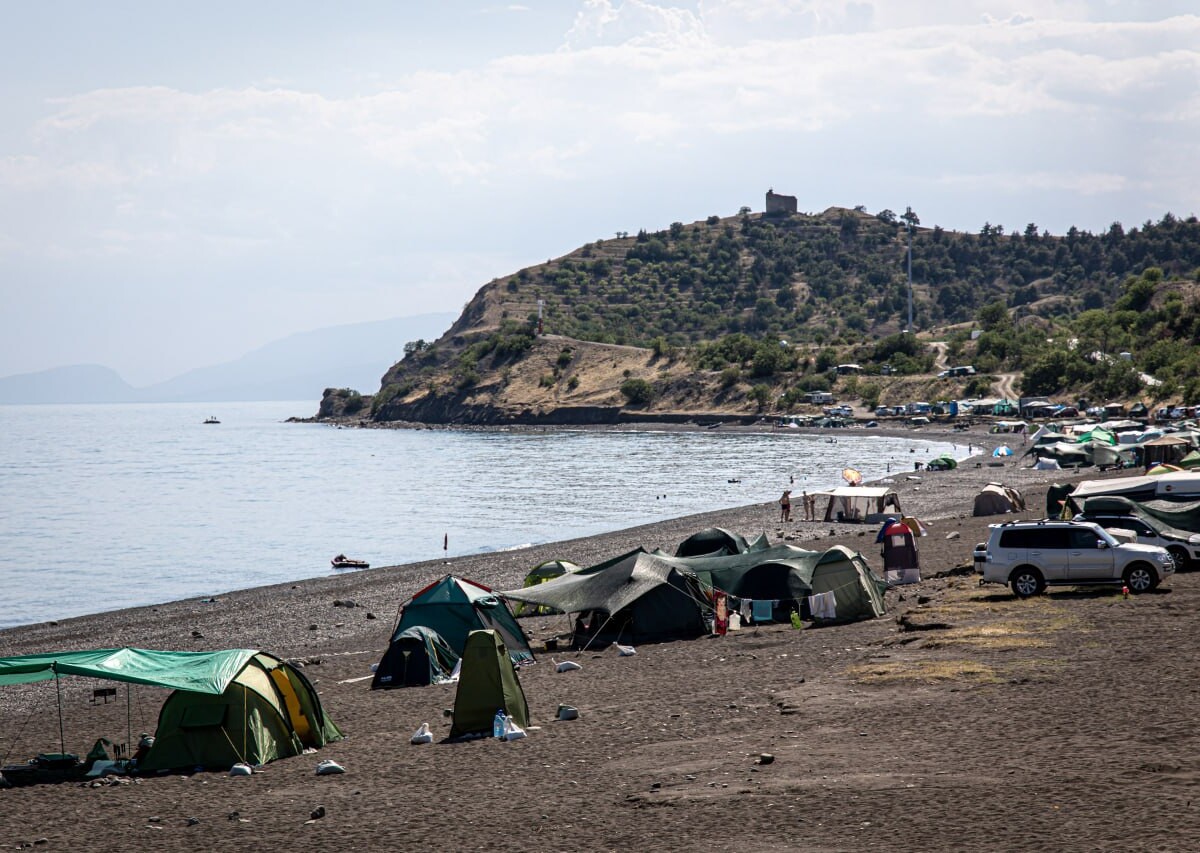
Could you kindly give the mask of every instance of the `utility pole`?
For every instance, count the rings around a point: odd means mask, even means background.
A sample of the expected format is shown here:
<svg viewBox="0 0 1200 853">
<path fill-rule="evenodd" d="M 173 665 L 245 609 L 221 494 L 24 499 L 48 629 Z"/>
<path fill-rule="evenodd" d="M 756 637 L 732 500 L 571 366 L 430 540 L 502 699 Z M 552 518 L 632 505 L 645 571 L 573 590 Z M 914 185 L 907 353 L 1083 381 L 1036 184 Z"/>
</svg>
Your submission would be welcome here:
<svg viewBox="0 0 1200 853">
<path fill-rule="evenodd" d="M 913 296 L 912 273 L 912 232 L 913 226 L 911 213 L 912 213 L 910 206 L 906 208 L 906 221 L 908 241 L 907 252 L 908 303 L 908 314 L 907 327 L 906 331 L 913 332 Z"/>
</svg>

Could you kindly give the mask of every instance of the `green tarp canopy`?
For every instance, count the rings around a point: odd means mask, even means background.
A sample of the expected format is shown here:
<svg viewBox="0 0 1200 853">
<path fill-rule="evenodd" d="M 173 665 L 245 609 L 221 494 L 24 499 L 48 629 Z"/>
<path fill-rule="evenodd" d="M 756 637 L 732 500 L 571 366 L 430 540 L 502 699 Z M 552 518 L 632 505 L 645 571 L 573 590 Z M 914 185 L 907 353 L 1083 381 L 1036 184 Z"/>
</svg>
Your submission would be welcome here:
<svg viewBox="0 0 1200 853">
<path fill-rule="evenodd" d="M 134 683 L 198 693 L 221 694 L 257 651 L 245 649 L 202 652 L 164 651 L 132 648 L 107 649 L 61 652 L 0 658 L 0 686 L 49 680 L 63 674 Z"/>
<path fill-rule="evenodd" d="M 260 764 L 283 757 L 301 754 L 307 748 L 318 748 L 343 736 L 337 726 L 325 715 L 315 688 L 296 667 L 266 652 L 244 649 L 203 652 L 188 652 L 121 648 L 63 652 L 0 658 L 0 686 L 44 681 L 67 675 L 126 682 L 172 690 L 160 710 L 154 744 L 137 766 L 142 773 L 186 768 L 225 769 L 238 762 Z"/>
</svg>

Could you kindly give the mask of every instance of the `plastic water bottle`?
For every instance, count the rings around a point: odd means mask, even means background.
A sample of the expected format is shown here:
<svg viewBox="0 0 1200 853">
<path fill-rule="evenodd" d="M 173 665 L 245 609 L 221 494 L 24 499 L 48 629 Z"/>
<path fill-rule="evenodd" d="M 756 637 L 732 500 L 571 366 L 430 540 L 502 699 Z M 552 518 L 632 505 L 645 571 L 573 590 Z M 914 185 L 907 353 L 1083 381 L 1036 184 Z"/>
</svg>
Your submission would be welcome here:
<svg viewBox="0 0 1200 853">
<path fill-rule="evenodd" d="M 503 738 L 507 716 L 504 710 L 500 709 L 496 713 L 493 720 L 493 738 Z"/>
</svg>

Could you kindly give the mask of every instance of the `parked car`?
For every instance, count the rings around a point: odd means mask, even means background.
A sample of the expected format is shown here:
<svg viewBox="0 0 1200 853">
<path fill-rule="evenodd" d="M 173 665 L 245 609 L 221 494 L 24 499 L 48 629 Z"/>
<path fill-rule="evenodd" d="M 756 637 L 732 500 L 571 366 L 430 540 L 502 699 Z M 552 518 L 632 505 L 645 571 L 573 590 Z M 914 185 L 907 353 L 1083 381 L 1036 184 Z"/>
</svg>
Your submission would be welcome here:
<svg viewBox="0 0 1200 853">
<path fill-rule="evenodd" d="M 1040 521 L 1021 521 L 989 525 L 989 541 L 977 545 L 974 551 L 975 568 L 983 583 L 1010 585 L 1016 597 L 1025 598 L 1039 594 L 1049 585 L 1065 585 L 1124 584 L 1134 595 L 1151 591 L 1174 572 L 1174 562 L 1170 554 L 1161 547 L 1120 541 L 1102 527 L 1092 522 L 1044 520 Z"/>
<path fill-rule="evenodd" d="M 1200 535 L 1175 529 L 1152 517 L 1108 512 L 1089 511 L 1085 505 L 1085 510 L 1074 517 L 1075 521 L 1091 521 L 1110 531 L 1117 529 L 1131 531 L 1136 535 L 1136 542 L 1162 547 L 1172 556 L 1176 571 L 1184 571 L 1200 563 Z"/>
</svg>

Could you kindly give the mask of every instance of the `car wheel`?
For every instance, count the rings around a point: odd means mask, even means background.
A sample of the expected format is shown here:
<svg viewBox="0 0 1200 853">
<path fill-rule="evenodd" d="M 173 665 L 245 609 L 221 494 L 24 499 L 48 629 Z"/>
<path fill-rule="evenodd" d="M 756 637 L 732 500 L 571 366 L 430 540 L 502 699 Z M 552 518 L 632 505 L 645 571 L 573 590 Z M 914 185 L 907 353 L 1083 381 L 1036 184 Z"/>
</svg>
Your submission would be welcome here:
<svg viewBox="0 0 1200 853">
<path fill-rule="evenodd" d="M 1166 549 L 1173 559 L 1175 572 L 1183 572 L 1188 566 L 1189 558 L 1186 550 L 1180 547 L 1173 547 Z"/>
<path fill-rule="evenodd" d="M 1014 570 L 1010 577 L 1010 585 L 1015 595 L 1019 598 L 1028 598 L 1040 594 L 1046 585 L 1040 572 L 1033 567 L 1023 566 Z"/>
<path fill-rule="evenodd" d="M 1145 563 L 1135 563 L 1126 570 L 1124 577 L 1124 582 L 1129 591 L 1135 594 L 1139 594 L 1151 591 L 1158 585 L 1159 579 L 1157 574 L 1151 566 Z"/>
</svg>

